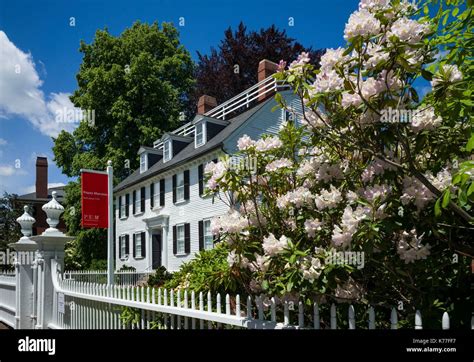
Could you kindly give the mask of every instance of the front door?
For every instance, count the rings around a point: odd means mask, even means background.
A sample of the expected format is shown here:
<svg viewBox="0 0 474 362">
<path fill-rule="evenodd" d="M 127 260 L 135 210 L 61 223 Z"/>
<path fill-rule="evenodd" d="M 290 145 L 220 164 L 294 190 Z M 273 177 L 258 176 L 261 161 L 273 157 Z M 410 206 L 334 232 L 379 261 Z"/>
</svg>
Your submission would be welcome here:
<svg viewBox="0 0 474 362">
<path fill-rule="evenodd" d="M 152 234 L 152 269 L 156 269 L 160 267 L 162 264 L 161 256 L 162 254 L 162 243 L 161 234 L 162 233 L 158 232 Z"/>
</svg>

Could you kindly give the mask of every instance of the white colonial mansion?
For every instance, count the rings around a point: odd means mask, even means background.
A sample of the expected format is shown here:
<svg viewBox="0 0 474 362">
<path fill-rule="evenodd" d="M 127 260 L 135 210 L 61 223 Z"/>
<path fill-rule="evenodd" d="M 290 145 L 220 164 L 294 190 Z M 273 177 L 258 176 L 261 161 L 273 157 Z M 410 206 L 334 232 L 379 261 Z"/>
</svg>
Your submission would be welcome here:
<svg viewBox="0 0 474 362">
<path fill-rule="evenodd" d="M 163 265 L 168 271 L 176 271 L 182 263 L 191 260 L 195 253 L 203 249 L 213 248 L 214 239 L 210 229 L 210 222 L 213 217 L 221 215 L 228 211 L 228 206 L 220 200 L 204 195 L 204 168 L 207 163 L 212 162 L 222 156 L 235 154 L 237 147 L 237 140 L 245 134 L 256 140 L 262 135 L 276 133 L 281 123 L 288 118 L 288 113 L 281 110 L 272 112 L 272 108 L 276 105 L 273 95 L 278 91 L 288 104 L 297 104 L 296 98 L 292 91 L 280 86 L 271 75 L 276 69 L 276 64 L 264 59 L 259 64 L 258 75 L 259 83 L 217 107 L 215 98 L 204 95 L 199 99 L 197 116 L 192 121 L 174 131 L 165 134 L 150 147 L 144 146 L 139 148 L 140 167 L 114 188 L 116 199 L 116 270 L 125 265 L 135 267 L 137 271 L 149 271 Z"/>
</svg>

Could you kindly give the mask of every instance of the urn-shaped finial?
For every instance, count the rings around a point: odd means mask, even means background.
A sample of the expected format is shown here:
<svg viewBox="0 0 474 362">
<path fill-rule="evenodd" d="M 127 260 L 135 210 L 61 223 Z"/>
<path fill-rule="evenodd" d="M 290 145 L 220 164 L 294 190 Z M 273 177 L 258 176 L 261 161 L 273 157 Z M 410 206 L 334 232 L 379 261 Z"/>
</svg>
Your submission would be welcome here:
<svg viewBox="0 0 474 362">
<path fill-rule="evenodd" d="M 52 194 L 52 198 L 47 204 L 43 205 L 42 209 L 46 213 L 47 217 L 46 221 L 50 227 L 54 229 L 58 225 L 60 216 L 64 211 L 64 207 L 56 200 L 57 195 L 57 191 L 53 191 Z"/>
<path fill-rule="evenodd" d="M 32 235 L 32 226 L 35 222 L 36 221 L 28 212 L 28 206 L 24 205 L 24 213 L 19 217 L 15 220 L 20 224 L 21 228 L 21 232 L 23 236 L 28 237 Z"/>
</svg>

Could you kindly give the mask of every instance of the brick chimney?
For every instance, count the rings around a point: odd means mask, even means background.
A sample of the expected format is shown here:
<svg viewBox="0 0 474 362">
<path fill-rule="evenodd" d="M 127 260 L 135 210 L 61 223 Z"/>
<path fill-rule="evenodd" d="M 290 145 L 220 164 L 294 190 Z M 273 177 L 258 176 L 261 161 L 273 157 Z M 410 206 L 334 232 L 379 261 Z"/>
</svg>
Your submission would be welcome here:
<svg viewBox="0 0 474 362">
<path fill-rule="evenodd" d="M 265 59 L 264 59 L 259 62 L 258 71 L 258 82 L 260 82 L 267 78 L 277 71 L 278 65 L 275 63 Z M 274 93 L 273 91 L 260 95 L 258 99 L 260 101 L 261 101 L 273 95 Z M 270 88 L 265 88 L 261 87 L 262 91 L 263 92 L 269 89 Z"/>
<path fill-rule="evenodd" d="M 203 114 L 209 111 L 217 106 L 217 102 L 215 98 L 211 96 L 206 95 L 202 95 L 199 99 L 198 104 L 198 114 Z"/>
<path fill-rule="evenodd" d="M 46 157 L 37 157 L 36 164 L 36 198 L 48 198 L 48 187 L 47 189 L 48 181 L 48 163 Z"/>
</svg>

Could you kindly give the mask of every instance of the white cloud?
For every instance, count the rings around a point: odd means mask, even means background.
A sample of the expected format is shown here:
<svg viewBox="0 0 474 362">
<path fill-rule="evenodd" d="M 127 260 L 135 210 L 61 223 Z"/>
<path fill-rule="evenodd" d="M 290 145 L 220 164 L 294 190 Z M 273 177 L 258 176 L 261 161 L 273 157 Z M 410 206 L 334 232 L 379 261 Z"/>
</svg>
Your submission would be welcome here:
<svg viewBox="0 0 474 362">
<path fill-rule="evenodd" d="M 63 129 L 71 132 L 78 123 L 64 122 L 58 122 L 57 115 L 57 110 L 69 109 L 74 110 L 75 108 L 66 93 L 51 93 L 47 98 L 41 89 L 43 82 L 40 78 L 36 69 L 36 66 L 30 53 L 26 53 L 16 47 L 8 38 L 5 32 L 0 31 L 0 57 L 2 60 L 0 63 L 0 118 L 8 118 L 13 115 L 20 116 L 31 122 L 34 127 L 47 136 L 56 136 Z M 75 122 L 80 118 L 76 117 Z"/>
<path fill-rule="evenodd" d="M 32 193 L 36 191 L 36 189 L 35 185 L 31 185 L 33 186 L 30 186 L 23 188 L 21 194 L 25 194 Z M 48 189 L 50 188 L 62 186 L 66 186 L 64 185 L 66 184 L 58 182 L 60 183 L 48 183 Z"/>
<path fill-rule="evenodd" d="M 16 175 L 15 176 L 25 175 L 28 173 L 22 169 L 13 167 L 14 166 L 8 165 L 0 165 L 0 176 L 7 177 L 12 176 Z"/>
<path fill-rule="evenodd" d="M 3 146 L 7 144 L 8 143 L 5 139 L 1 138 L 0 139 L 0 146 Z"/>
</svg>

